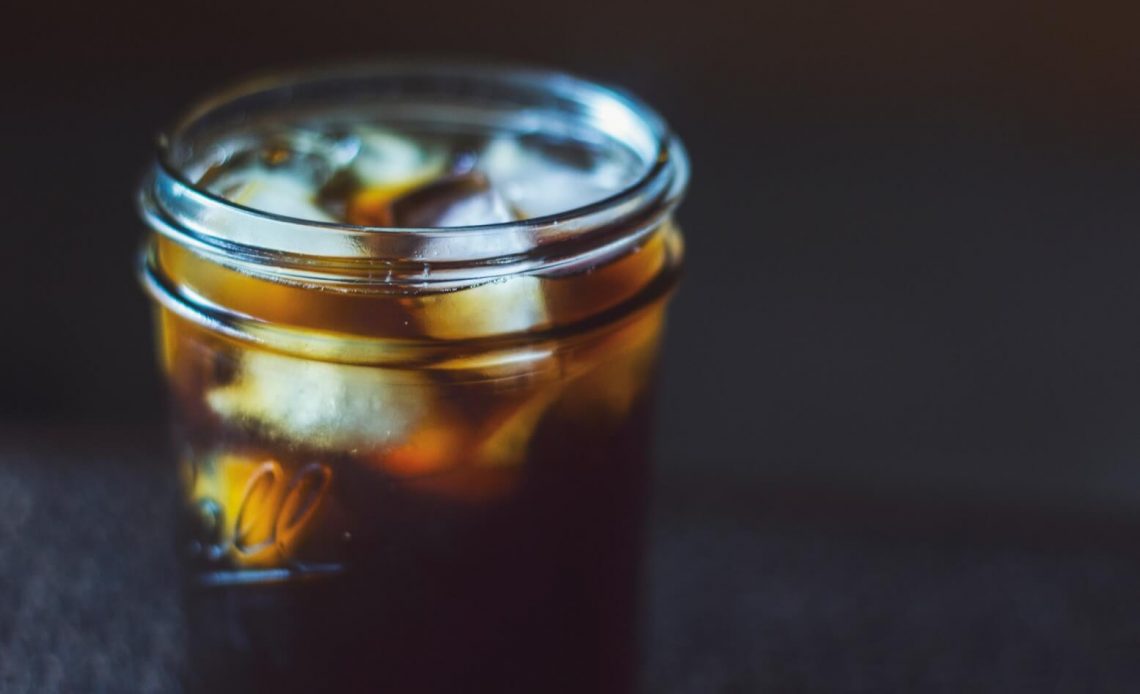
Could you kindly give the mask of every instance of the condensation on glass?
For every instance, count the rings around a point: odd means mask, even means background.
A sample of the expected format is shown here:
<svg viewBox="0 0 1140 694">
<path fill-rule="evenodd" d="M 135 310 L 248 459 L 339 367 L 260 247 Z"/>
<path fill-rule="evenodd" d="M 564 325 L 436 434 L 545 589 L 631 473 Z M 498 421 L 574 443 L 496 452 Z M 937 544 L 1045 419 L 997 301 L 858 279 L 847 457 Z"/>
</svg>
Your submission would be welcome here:
<svg viewBox="0 0 1140 694">
<path fill-rule="evenodd" d="M 159 359 L 171 393 L 184 516 L 179 546 L 185 565 L 191 691 L 626 692 L 634 688 L 636 593 L 653 375 L 665 304 L 681 264 L 681 239 L 670 216 L 687 183 L 687 162 L 680 144 L 657 115 L 631 96 L 559 73 L 490 67 L 388 65 L 275 77 L 248 83 L 200 104 L 161 137 L 157 163 L 141 188 L 140 208 L 151 229 L 140 263 L 143 282 L 155 302 Z"/>
</svg>

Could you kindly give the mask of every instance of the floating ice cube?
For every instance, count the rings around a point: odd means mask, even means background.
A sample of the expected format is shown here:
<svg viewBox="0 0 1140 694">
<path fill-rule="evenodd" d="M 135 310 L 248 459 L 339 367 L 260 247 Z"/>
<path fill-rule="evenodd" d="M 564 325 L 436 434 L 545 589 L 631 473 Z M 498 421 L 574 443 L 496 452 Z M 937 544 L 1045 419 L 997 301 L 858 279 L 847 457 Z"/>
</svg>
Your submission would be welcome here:
<svg viewBox="0 0 1140 694">
<path fill-rule="evenodd" d="M 522 331 L 544 323 L 547 318 L 545 299 L 540 280 L 532 277 L 513 277 L 449 292 L 422 295 L 411 300 L 420 325 L 429 336 L 459 339 Z M 395 200 L 391 206 L 391 217 L 398 226 L 421 227 L 473 226 L 513 221 L 514 216 L 498 193 L 481 173 L 468 173 L 427 184 Z M 476 257 L 506 256 L 527 249 L 528 241 L 524 232 L 507 229 L 485 231 L 475 230 L 459 232 L 440 238 L 425 238 L 425 255 L 429 257 L 465 255 Z"/>
<path fill-rule="evenodd" d="M 245 352 L 237 380 L 227 385 L 210 391 L 206 397 L 209 406 L 222 417 L 260 427 L 272 435 L 307 445 L 337 450 L 370 449 L 401 441 L 431 408 L 431 384 L 423 377 L 407 372 L 395 373 L 377 368 L 320 362 L 255 351 Z"/>
<path fill-rule="evenodd" d="M 361 126 L 354 129 L 351 136 L 358 144 L 358 148 L 351 162 L 351 168 L 364 186 L 420 183 L 442 174 L 446 166 L 447 154 L 444 149 L 402 136 L 391 131 L 374 126 Z"/>
<path fill-rule="evenodd" d="M 317 205 L 317 193 L 330 177 L 356 155 L 358 147 L 354 142 L 334 138 L 310 129 L 277 129 L 252 141 L 246 136 L 218 144 L 213 150 L 198 181 L 210 190 L 238 204 L 274 214 L 313 221 L 332 222 L 331 216 Z"/>
<path fill-rule="evenodd" d="M 364 226 L 393 226 L 391 205 L 394 200 L 408 191 L 444 174 L 447 158 L 445 150 L 420 140 L 416 140 L 373 126 L 358 126 L 343 138 L 355 144 L 355 152 L 351 160 L 331 177 L 329 183 L 321 192 L 321 198 L 327 208 L 334 210 L 348 223 Z"/>
<path fill-rule="evenodd" d="M 255 168 L 228 172 L 220 176 L 210 185 L 210 189 L 235 203 L 261 211 L 305 221 L 328 223 L 339 221 L 316 203 L 314 186 L 291 169 L 269 169 Z M 318 233 L 302 230 L 303 235 L 293 241 L 306 252 L 321 255 L 352 257 L 361 253 L 355 238 L 336 234 Z M 235 240 L 253 245 L 272 247 L 282 242 L 282 230 L 277 222 L 251 219 L 240 228 L 240 236 L 235 236 Z"/>
<path fill-rule="evenodd" d="M 487 174 L 493 184 L 515 208 L 529 217 L 552 215 L 596 202 L 614 194 L 633 181 L 637 173 L 634 158 L 593 152 L 586 144 L 568 144 L 549 142 L 536 137 L 502 136 L 491 141 L 480 156 L 478 167 Z"/>
<path fill-rule="evenodd" d="M 622 421 L 650 383 L 657 352 L 662 321 L 660 310 L 647 314 L 608 335 L 570 351 L 564 357 L 563 369 L 569 381 L 559 406 L 567 408 L 581 419 L 614 423 Z"/>
<path fill-rule="evenodd" d="M 376 460 L 386 471 L 402 478 L 405 484 L 422 492 L 470 502 L 483 502 L 501 498 L 517 487 L 531 440 L 539 423 L 561 390 L 554 384 L 543 384 L 542 388 L 521 401 L 497 404 L 488 401 L 478 414 L 470 413 L 463 420 L 446 418 L 418 429 L 402 444 L 384 451 Z"/>
<path fill-rule="evenodd" d="M 542 284 L 537 277 L 517 276 L 451 292 L 423 295 L 408 300 L 413 304 L 412 313 L 416 315 L 422 329 L 428 336 L 446 339 L 465 339 L 524 331 L 545 325 L 548 319 Z"/>
<path fill-rule="evenodd" d="M 517 466 L 523 462 L 531 439 L 539 422 L 561 390 L 553 383 L 543 385 L 540 391 L 521 404 L 512 412 L 495 426 L 485 431 L 474 451 L 476 465 L 488 467 L 504 467 Z"/>
<path fill-rule="evenodd" d="M 395 199 L 391 204 L 391 218 L 393 226 L 406 227 L 455 227 L 484 225 L 509 222 L 515 219 L 508 205 L 498 191 L 492 188 L 485 175 L 478 172 L 471 172 L 463 175 L 442 178 L 419 187 Z"/>
<path fill-rule="evenodd" d="M 297 172 L 284 168 L 278 169 L 250 168 L 236 170 L 223 174 L 209 185 L 211 190 L 231 201 L 243 206 L 278 215 L 311 221 L 330 222 L 335 220 L 315 203 L 315 185 Z"/>
</svg>

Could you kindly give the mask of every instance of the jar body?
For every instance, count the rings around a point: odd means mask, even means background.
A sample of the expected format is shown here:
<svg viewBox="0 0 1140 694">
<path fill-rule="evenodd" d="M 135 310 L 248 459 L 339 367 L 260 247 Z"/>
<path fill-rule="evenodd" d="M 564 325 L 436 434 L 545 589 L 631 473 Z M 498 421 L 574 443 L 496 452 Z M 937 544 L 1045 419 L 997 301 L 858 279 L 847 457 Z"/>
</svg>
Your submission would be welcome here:
<svg viewBox="0 0 1140 694">
<path fill-rule="evenodd" d="M 192 691 L 624 692 L 633 690 L 636 661 L 636 596 L 649 445 L 652 380 L 668 290 L 646 293 L 655 280 L 673 275 L 677 261 L 676 230 L 666 223 L 635 250 L 602 267 L 564 277 L 518 278 L 440 295 L 344 295 L 284 284 L 251 293 L 245 284 L 256 280 L 208 263 L 196 267 L 169 241 L 159 240 L 155 264 L 170 280 L 264 317 L 284 312 L 320 343 L 311 357 L 295 341 L 287 346 L 238 340 L 162 305 L 157 312 L 161 362 L 171 390 L 186 513 L 180 546 L 185 553 Z M 539 295 L 550 315 L 586 313 L 589 301 L 625 303 L 602 322 L 483 346 L 458 337 L 488 319 L 469 312 L 505 310 L 514 292 L 514 303 Z M 336 361 L 338 331 L 353 325 L 352 340 L 378 347 L 393 340 L 382 324 L 386 319 L 405 329 L 434 332 L 436 338 L 407 348 L 397 357 Z"/>
<path fill-rule="evenodd" d="M 155 302 L 159 360 L 170 391 L 183 506 L 179 548 L 184 562 L 190 653 L 187 681 L 190 692 L 572 692 L 625 693 L 635 689 L 638 571 L 649 456 L 653 382 L 665 309 L 682 261 L 681 235 L 670 217 L 688 181 L 684 150 L 657 115 L 628 96 L 562 74 L 488 68 L 395 65 L 250 83 L 195 109 L 161 142 L 158 161 L 139 198 L 151 229 L 140 273 Z M 414 219 L 458 193 L 511 220 L 391 227 L 360 225 Z M 408 144 L 413 133 L 433 153 L 442 132 L 450 137 L 450 169 Z M 546 196 L 552 214 L 525 214 L 537 192 Z M 218 171 L 245 172 L 237 184 Z M 399 163 L 399 185 L 385 177 Z"/>
</svg>

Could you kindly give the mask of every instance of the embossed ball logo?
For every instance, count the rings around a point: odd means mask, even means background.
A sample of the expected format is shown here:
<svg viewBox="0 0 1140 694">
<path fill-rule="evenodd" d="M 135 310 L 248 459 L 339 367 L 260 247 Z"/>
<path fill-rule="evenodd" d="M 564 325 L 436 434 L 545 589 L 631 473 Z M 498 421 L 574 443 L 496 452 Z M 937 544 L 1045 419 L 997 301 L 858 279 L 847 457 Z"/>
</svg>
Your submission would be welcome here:
<svg viewBox="0 0 1140 694">
<path fill-rule="evenodd" d="M 312 463 L 302 467 L 289 481 L 280 465 L 274 461 L 267 461 L 258 468 L 245 487 L 235 518 L 232 537 L 234 550 L 251 559 L 257 558 L 267 553 L 277 552 L 282 558 L 288 558 L 291 549 L 315 514 L 330 486 L 332 475 L 331 470 L 323 464 Z"/>
<path fill-rule="evenodd" d="M 257 465 L 248 476 L 243 486 L 217 490 L 219 499 L 210 494 L 199 496 L 196 502 L 199 529 L 206 543 L 198 542 L 191 549 L 193 554 L 204 554 L 207 559 L 217 561 L 228 556 L 242 566 L 273 566 L 292 562 L 298 545 L 312 524 L 332 484 L 332 470 L 323 463 L 310 463 L 290 472 L 271 459 Z"/>
</svg>

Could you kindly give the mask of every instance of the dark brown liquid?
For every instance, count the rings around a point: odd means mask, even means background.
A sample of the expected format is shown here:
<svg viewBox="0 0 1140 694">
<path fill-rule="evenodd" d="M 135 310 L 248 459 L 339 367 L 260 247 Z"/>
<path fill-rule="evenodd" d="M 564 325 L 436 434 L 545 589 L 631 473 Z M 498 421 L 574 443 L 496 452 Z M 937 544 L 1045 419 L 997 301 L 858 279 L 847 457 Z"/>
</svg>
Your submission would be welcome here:
<svg viewBox="0 0 1140 694">
<path fill-rule="evenodd" d="M 293 341 L 269 345 L 276 333 L 247 340 L 222 334 L 165 306 L 158 313 L 160 356 L 173 396 L 187 512 L 181 548 L 185 555 L 190 652 L 189 692 L 389 692 L 435 694 L 494 692 L 623 693 L 635 690 L 637 592 L 653 369 L 665 304 L 680 252 L 676 229 L 666 224 L 626 254 L 588 271 L 516 278 L 448 293 L 330 292 L 246 275 L 159 238 L 155 254 L 165 282 L 231 310 L 289 330 Z"/>
<path fill-rule="evenodd" d="M 357 522 L 344 556 L 346 569 L 339 575 L 261 584 L 201 587 L 192 565 L 187 603 L 192 649 L 191 692 L 632 692 L 636 665 L 635 602 L 647 457 L 647 398 L 642 397 L 616 429 L 550 414 L 539 424 L 515 491 L 492 502 L 466 503 L 406 488 L 347 458 L 333 462 L 335 485 L 330 491 Z"/>
</svg>

